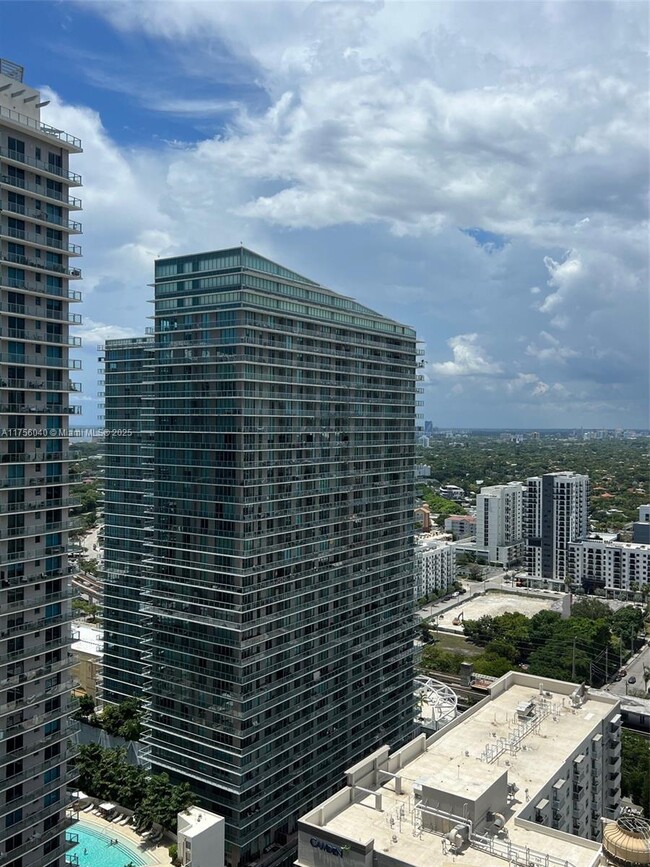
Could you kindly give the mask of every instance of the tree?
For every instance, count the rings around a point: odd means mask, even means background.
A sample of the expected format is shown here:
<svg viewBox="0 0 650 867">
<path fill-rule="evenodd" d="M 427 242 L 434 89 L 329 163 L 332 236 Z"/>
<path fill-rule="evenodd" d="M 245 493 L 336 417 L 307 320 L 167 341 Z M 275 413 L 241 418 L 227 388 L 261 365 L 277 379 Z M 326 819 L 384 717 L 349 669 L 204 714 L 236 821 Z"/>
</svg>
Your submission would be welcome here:
<svg viewBox="0 0 650 867">
<path fill-rule="evenodd" d="M 623 729 L 622 736 L 621 753 L 622 757 L 621 770 L 621 790 L 623 795 L 631 797 L 634 803 L 642 808 L 645 816 L 650 818 L 650 775 L 647 770 L 650 765 L 650 742 L 640 735 Z"/>
<path fill-rule="evenodd" d="M 625 639 L 628 642 L 637 635 L 643 624 L 643 612 L 634 606 L 623 606 L 611 615 L 611 629 L 614 634 Z"/>
<path fill-rule="evenodd" d="M 473 667 L 475 672 L 493 677 L 501 677 L 515 667 L 510 659 L 494 654 L 486 652 L 473 660 Z"/>
<path fill-rule="evenodd" d="M 592 620 L 603 620 L 608 623 L 612 618 L 612 611 L 610 607 L 596 598 L 589 596 L 585 596 L 574 602 L 572 606 L 571 617 L 582 618 Z"/>
<path fill-rule="evenodd" d="M 431 624 L 425 620 L 421 620 L 416 627 L 416 632 L 419 638 L 423 643 L 427 644 L 431 642 L 434 637 Z"/>
<path fill-rule="evenodd" d="M 86 694 L 79 695 L 79 708 L 75 714 L 75 718 L 78 719 L 86 718 L 95 712 L 95 702 L 93 698 Z"/>
<path fill-rule="evenodd" d="M 468 620 L 463 622 L 464 633 L 469 640 L 479 645 L 486 645 L 492 640 L 498 637 L 499 632 L 497 623 L 495 618 L 488 615 L 484 615 L 477 620 Z"/>
<path fill-rule="evenodd" d="M 122 737 L 127 740 L 137 740 L 141 737 L 143 713 L 141 700 L 134 698 L 129 698 L 116 705 L 108 705 L 104 707 L 101 718 L 101 726 L 108 733 L 112 735 Z"/>
<path fill-rule="evenodd" d="M 434 645 L 426 645 L 422 651 L 422 664 L 423 668 L 444 673 L 448 673 L 457 674 L 460 670 L 460 665 L 466 660 L 462 654 L 443 650 Z"/>
</svg>

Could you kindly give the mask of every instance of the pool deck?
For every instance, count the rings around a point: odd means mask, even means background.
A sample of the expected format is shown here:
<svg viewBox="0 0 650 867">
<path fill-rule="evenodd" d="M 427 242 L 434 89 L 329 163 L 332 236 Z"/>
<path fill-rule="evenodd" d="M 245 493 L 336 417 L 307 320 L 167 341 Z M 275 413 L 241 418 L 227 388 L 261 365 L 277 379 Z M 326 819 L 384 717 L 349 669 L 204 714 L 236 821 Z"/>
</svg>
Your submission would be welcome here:
<svg viewBox="0 0 650 867">
<path fill-rule="evenodd" d="M 153 859 L 154 863 L 163 867 L 169 867 L 172 863 L 166 846 L 147 844 L 132 828 L 109 822 L 94 814 L 81 811 L 78 815 L 81 820 L 91 826 L 96 830 L 110 837 L 122 838 L 144 855 L 145 854 Z M 74 825 L 70 830 L 74 833 Z"/>
</svg>

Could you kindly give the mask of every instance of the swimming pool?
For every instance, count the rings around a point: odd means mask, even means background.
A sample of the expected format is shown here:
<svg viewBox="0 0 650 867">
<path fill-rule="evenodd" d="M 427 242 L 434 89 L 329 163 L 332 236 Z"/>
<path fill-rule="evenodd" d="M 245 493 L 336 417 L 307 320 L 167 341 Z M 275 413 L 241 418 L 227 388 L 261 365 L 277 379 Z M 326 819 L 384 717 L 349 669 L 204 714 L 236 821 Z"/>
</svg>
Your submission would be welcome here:
<svg viewBox="0 0 650 867">
<path fill-rule="evenodd" d="M 70 830 L 79 837 L 79 842 L 69 853 L 68 857 L 77 856 L 79 867 L 126 867 L 130 862 L 137 867 L 144 865 L 156 865 L 158 861 L 139 849 L 120 835 L 118 830 L 113 830 L 113 826 L 107 826 L 106 832 L 80 818 L 78 823 Z M 118 839 L 119 843 L 115 845 L 109 845 L 113 839 Z"/>
</svg>

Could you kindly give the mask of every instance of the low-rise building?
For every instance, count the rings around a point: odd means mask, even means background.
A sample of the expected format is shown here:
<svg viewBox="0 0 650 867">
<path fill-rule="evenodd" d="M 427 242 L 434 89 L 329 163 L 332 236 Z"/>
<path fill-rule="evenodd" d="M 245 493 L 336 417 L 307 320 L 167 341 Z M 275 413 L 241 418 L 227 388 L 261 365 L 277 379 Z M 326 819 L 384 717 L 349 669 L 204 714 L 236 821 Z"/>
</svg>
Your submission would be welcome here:
<svg viewBox="0 0 650 867">
<path fill-rule="evenodd" d="M 199 807 L 193 806 L 177 815 L 177 853 L 181 867 L 223 867 L 225 860 L 225 819 L 217 814 Z"/>
<path fill-rule="evenodd" d="M 440 486 L 439 492 L 441 496 L 447 499 L 459 502 L 463 500 L 465 493 L 462 487 L 450 484 Z"/>
<path fill-rule="evenodd" d="M 80 688 L 88 695 L 95 699 L 97 698 L 98 680 L 102 661 L 103 631 L 100 627 L 83 622 L 75 622 L 74 631 L 79 635 L 78 639 L 72 643 L 71 649 L 75 659 L 73 674 Z"/>
<path fill-rule="evenodd" d="M 574 584 L 583 586 L 589 593 L 597 589 L 614 590 L 639 590 L 650 581 L 650 544 L 633 543 L 598 539 L 587 539 L 569 545 L 570 563 L 570 572 Z"/>
<path fill-rule="evenodd" d="M 472 537 L 476 535 L 476 517 L 471 515 L 451 515 L 445 519 L 444 528 L 446 532 L 452 533 L 455 539 L 459 539 Z"/>
<path fill-rule="evenodd" d="M 594 867 L 601 862 L 601 817 L 616 818 L 620 802 L 621 722 L 618 698 L 569 683 L 512 672 L 495 682 L 486 698 L 431 737 L 422 734 L 392 754 L 388 746 L 380 747 L 347 771 L 347 786 L 298 820 L 299 844 L 296 867 L 320 867 L 342 858 L 348 867 L 448 867 L 462 852 L 463 862 L 474 867 L 502 867 L 503 863 L 563 867 Z"/>
<path fill-rule="evenodd" d="M 415 599 L 419 599 L 439 590 L 449 588 L 455 582 L 455 547 L 454 543 L 437 535 L 424 533 L 415 537 L 415 582 L 414 591 Z"/>
</svg>

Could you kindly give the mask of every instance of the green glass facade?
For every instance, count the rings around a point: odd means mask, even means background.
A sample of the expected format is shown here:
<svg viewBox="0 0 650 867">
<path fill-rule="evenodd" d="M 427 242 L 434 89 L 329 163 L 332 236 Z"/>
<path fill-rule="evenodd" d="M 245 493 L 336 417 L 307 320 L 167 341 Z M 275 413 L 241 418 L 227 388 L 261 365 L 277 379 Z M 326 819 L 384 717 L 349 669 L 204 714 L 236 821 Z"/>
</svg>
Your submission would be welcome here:
<svg viewBox="0 0 650 867">
<path fill-rule="evenodd" d="M 105 626 L 100 696 L 103 702 L 118 703 L 128 697 L 141 697 L 143 689 L 141 652 L 142 628 L 140 605 L 143 567 L 143 541 L 150 504 L 148 499 L 149 415 L 150 403 L 148 382 L 153 354 L 153 338 L 108 340 L 103 348 L 105 427 L 109 432 L 104 442 L 105 503 L 104 558 L 105 568 L 103 614 Z"/>
<path fill-rule="evenodd" d="M 151 526 L 146 536 L 145 575 L 142 592 L 144 684 L 149 710 L 148 750 L 152 768 L 188 782 L 204 804 L 227 818 L 227 864 L 279 864 L 291 859 L 297 816 L 341 786 L 344 769 L 379 744 L 399 745 L 411 737 L 413 728 L 412 684 L 413 512 L 416 341 L 415 332 L 243 248 L 156 261 L 154 359 L 151 376 Z"/>
</svg>

